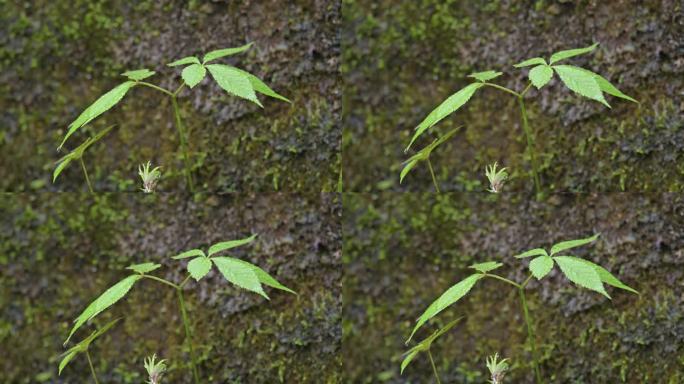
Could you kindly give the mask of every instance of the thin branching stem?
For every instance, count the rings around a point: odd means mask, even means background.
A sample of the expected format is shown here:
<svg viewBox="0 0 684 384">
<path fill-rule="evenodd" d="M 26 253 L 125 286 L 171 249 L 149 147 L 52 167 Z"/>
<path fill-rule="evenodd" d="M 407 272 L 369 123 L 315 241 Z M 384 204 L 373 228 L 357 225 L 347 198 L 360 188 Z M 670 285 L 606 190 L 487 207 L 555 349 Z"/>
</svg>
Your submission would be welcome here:
<svg viewBox="0 0 684 384">
<path fill-rule="evenodd" d="M 505 282 L 519 289 L 521 288 L 521 285 L 513 281 L 503 277 L 495 274 L 490 274 L 488 273 L 484 275 L 487 277 L 491 277 Z"/>
<path fill-rule="evenodd" d="M 520 93 L 520 97 L 524 97 L 524 95 L 528 92 L 532 85 L 532 84 L 533 83 L 529 82 L 525 89 Z"/>
<path fill-rule="evenodd" d="M 145 278 L 151 279 L 170 286 L 174 288 L 175 289 L 180 289 L 180 286 L 162 278 L 157 277 L 152 275 L 143 274 L 142 276 Z"/>
<path fill-rule="evenodd" d="M 536 340 L 534 328 L 529 312 L 524 291 L 524 287 L 520 286 L 518 290 L 519 292 L 525 321 L 527 326 L 528 338 L 531 350 L 533 366 L 535 373 L 536 380 L 537 384 L 541 384 L 543 383 L 540 370 L 539 365 L 536 346 Z"/>
<path fill-rule="evenodd" d="M 141 85 L 149 87 L 156 90 L 164 93 L 168 95 L 169 96 L 174 97 L 174 93 L 171 92 L 163 88 L 153 84 L 147 82 L 141 81 L 136 82 Z"/>
<path fill-rule="evenodd" d="M 191 362 L 191 366 L 194 380 L 195 384 L 199 384 L 200 382 L 199 377 L 194 350 L 192 334 L 190 323 L 188 317 L 183 296 L 182 289 L 178 288 L 176 291 L 178 296 L 181 313 L 185 331 L 187 343 L 188 343 L 189 347 Z"/>
<path fill-rule="evenodd" d="M 99 384 L 97 377 L 92 361 L 91 357 L 89 353 L 88 349 L 85 350 L 87 358 L 90 368 L 95 384 Z"/>
<path fill-rule="evenodd" d="M 172 96 L 174 96 L 174 97 L 178 95 L 181 90 L 185 87 L 185 83 L 183 83 L 185 82 L 181 83 L 179 87 L 173 92 Z"/>
<path fill-rule="evenodd" d="M 436 379 L 437 384 L 441 384 L 441 382 L 437 371 L 436 366 L 433 359 L 430 349 L 428 348 L 427 350 L 429 358 L 430 361 L 433 369 L 434 375 Z"/>
<path fill-rule="evenodd" d="M 440 191 L 436 178 L 434 170 L 429 157 L 427 159 L 428 165 L 431 175 L 434 186 L 437 193 L 440 193 Z"/>
<path fill-rule="evenodd" d="M 92 195 L 94 192 L 90 179 L 84 162 L 82 158 L 82 156 L 79 160 L 86 180 L 89 191 Z"/>
<path fill-rule="evenodd" d="M 184 287 L 187 282 L 188 282 L 191 277 L 192 276 L 188 274 L 188 276 L 186 276 L 186 278 L 177 286 L 180 288 Z"/>
<path fill-rule="evenodd" d="M 173 93 L 172 96 L 172 103 L 174 111 L 174 115 L 177 129 L 178 131 L 180 143 L 184 161 L 186 181 L 189 189 L 192 194 L 194 192 L 194 188 L 192 176 L 188 151 L 187 147 L 186 136 L 185 130 L 182 121 L 176 97 Z"/>
<path fill-rule="evenodd" d="M 521 94 L 510 89 L 506 87 L 501 86 L 493 83 L 489 83 L 485 82 L 484 85 L 492 87 L 503 91 L 511 94 L 517 97 L 520 97 Z"/>
</svg>

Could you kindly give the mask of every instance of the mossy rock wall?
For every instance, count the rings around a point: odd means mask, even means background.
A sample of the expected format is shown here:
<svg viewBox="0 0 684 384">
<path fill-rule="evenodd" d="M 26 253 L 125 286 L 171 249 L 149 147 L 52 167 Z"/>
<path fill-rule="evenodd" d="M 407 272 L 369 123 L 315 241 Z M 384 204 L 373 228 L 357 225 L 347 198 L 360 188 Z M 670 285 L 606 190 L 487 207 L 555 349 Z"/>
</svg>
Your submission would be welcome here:
<svg viewBox="0 0 684 384">
<path fill-rule="evenodd" d="M 159 73 L 148 80 L 174 90 L 180 83 L 180 68 L 169 68 L 165 64 L 182 57 L 254 42 L 249 52 L 220 61 L 246 69 L 264 79 L 273 89 L 291 99 L 293 104 L 262 97 L 263 109 L 250 102 L 229 96 L 208 78 L 192 90 L 180 93 L 179 102 L 189 133 L 189 146 L 198 190 L 217 192 L 240 191 L 330 191 L 336 189 L 339 169 L 340 124 L 339 37 L 340 5 L 336 2 L 306 1 L 271 2 L 249 1 L 38 1 L 24 2 L 0 1 L 0 164 L 0 189 L 4 191 L 53 190 L 86 190 L 79 164 L 69 166 L 54 185 L 51 177 L 56 161 L 63 155 L 56 150 L 69 125 L 88 105 L 124 79 L 119 74 L 129 69 L 149 68 Z M 84 156 L 97 191 L 135 190 L 138 183 L 137 166 L 149 160 L 163 167 L 164 177 L 159 190 L 175 191 L 184 187 L 180 149 L 169 98 L 151 89 L 136 87 L 115 107 L 70 139 L 66 148 L 71 150 L 91 134 L 116 123 L 114 130 Z"/>
<path fill-rule="evenodd" d="M 640 292 L 640 296 L 608 287 L 612 300 L 573 285 L 556 269 L 540 282 L 532 281 L 528 288 L 528 304 L 537 329 L 543 375 L 549 383 L 680 383 L 684 381 L 684 234 L 684 198 L 679 194 L 588 194 L 551 196 L 547 202 L 534 202 L 517 195 L 495 196 L 475 193 L 438 195 L 413 193 L 399 195 L 387 192 L 374 195 L 347 195 L 343 203 L 343 260 L 345 271 L 343 287 L 343 364 L 350 383 L 425 383 L 434 380 L 427 355 L 419 355 L 400 376 L 401 354 L 414 344 L 404 345 L 418 316 L 447 289 L 474 271 L 467 266 L 491 259 L 505 263 L 496 273 L 518 282 L 528 277 L 527 261 L 512 256 L 536 247 L 549 248 L 554 242 L 602 234 L 594 244 L 575 249 L 573 254 L 600 264 Z M 466 297 L 438 315 L 415 335 L 418 341 L 451 320 L 465 315 L 463 322 L 436 341 L 431 349 L 444 383 L 487 383 L 485 357 L 496 353 L 511 359 L 512 369 L 506 377 L 505 383 L 534 383 L 525 327 L 517 291 L 495 280 L 481 280 Z"/>
<path fill-rule="evenodd" d="M 88 195 L 43 193 L 6 196 L 0 200 L 0 319 L 0 340 L 4 354 L 0 368 L 3 383 L 85 383 L 91 380 L 86 358 L 80 354 L 58 377 L 57 368 L 73 319 L 104 290 L 127 275 L 126 265 L 149 261 L 163 264 L 156 275 L 178 283 L 186 276 L 185 263 L 169 257 L 192 248 L 205 248 L 216 242 L 259 234 L 253 245 L 232 249 L 230 255 L 258 264 L 284 284 L 299 292 L 297 296 L 267 288 L 271 301 L 228 284 L 215 269 L 198 283 L 190 282 L 184 295 L 196 334 L 195 341 L 203 383 L 335 383 L 341 381 L 341 267 L 340 200 L 335 194 L 296 195 L 264 194 L 225 198 L 210 197 L 191 200 L 173 195 L 138 196 L 123 194 L 100 195 L 94 198 Z M 171 368 L 164 382 L 191 383 L 190 366 L 176 295 L 173 289 L 146 279 L 137 283 L 124 299 L 75 334 L 75 342 L 110 320 L 123 315 L 124 320 L 93 344 L 90 349 L 102 383 L 140 383 L 144 381 L 143 358 L 154 353 L 168 360 Z"/>
<path fill-rule="evenodd" d="M 484 166 L 498 160 L 513 174 L 506 190 L 527 191 L 534 190 L 517 100 L 511 95 L 489 88 L 479 90 L 468 104 L 421 137 L 409 153 L 403 153 L 415 128 L 438 104 L 471 81 L 467 74 L 491 69 L 505 72 L 496 82 L 520 91 L 527 85 L 527 69 L 515 69 L 511 65 L 533 56 L 547 57 L 555 51 L 601 43 L 596 51 L 567 61 L 601 74 L 642 104 L 636 104 L 609 96 L 612 109 L 571 93 L 557 78 L 540 91 L 530 90 L 526 102 L 531 127 L 536 134 L 544 190 L 582 192 L 611 191 L 682 191 L 684 183 L 683 153 L 684 65 L 684 9 L 681 1 L 458 1 L 454 0 L 386 1 L 347 0 L 343 8 L 342 70 L 345 81 L 343 151 L 345 191 L 401 190 L 426 191 L 432 188 L 429 170 L 423 163 L 411 172 L 400 186 L 398 177 L 404 160 L 438 136 L 460 125 L 466 126 L 431 156 L 442 190 L 463 191 L 485 189 Z"/>
</svg>

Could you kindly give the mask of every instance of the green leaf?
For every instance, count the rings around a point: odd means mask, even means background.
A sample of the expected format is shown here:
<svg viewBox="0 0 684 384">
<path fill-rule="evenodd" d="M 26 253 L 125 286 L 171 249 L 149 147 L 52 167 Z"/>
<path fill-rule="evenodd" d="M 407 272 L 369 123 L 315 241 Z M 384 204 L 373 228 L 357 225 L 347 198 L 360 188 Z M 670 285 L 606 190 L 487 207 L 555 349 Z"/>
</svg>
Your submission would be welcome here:
<svg viewBox="0 0 684 384">
<path fill-rule="evenodd" d="M 129 269 L 141 274 L 147 273 L 155 270 L 161 267 L 161 264 L 152 263 L 150 262 L 145 262 L 147 263 L 136 264 L 128 266 L 126 269 Z"/>
<path fill-rule="evenodd" d="M 400 184 L 402 183 L 403 179 L 417 164 L 420 159 L 418 158 L 419 154 L 413 156 L 406 161 L 405 164 L 400 173 Z"/>
<path fill-rule="evenodd" d="M 199 64 L 193 64 L 184 68 L 181 75 L 185 83 L 191 88 L 200 83 L 204 78 L 206 74 L 206 70 L 205 67 Z"/>
<path fill-rule="evenodd" d="M 534 65 L 546 65 L 546 60 L 540 57 L 536 57 L 534 58 L 528 59 L 524 61 L 514 65 L 514 67 L 519 68 Z"/>
<path fill-rule="evenodd" d="M 402 170 L 400 174 L 400 185 L 407 173 L 419 163 L 417 162 L 428 160 L 431 153 L 436 148 L 454 135 L 463 126 L 459 126 L 440 137 L 436 139 L 430 144 L 424 148 L 420 150 L 414 155 L 404 162 L 406 164 Z"/>
<path fill-rule="evenodd" d="M 75 323 L 68 337 L 64 343 L 66 345 L 75 332 L 86 322 L 93 318 L 114 304 L 126 295 L 132 287 L 143 276 L 135 274 L 127 277 L 108 289 L 94 301 L 75 319 Z"/>
<path fill-rule="evenodd" d="M 547 65 L 540 65 L 531 69 L 528 75 L 529 79 L 536 88 L 540 89 L 550 81 L 553 75 L 553 71 L 551 67 Z"/>
<path fill-rule="evenodd" d="M 540 248 L 536 248 L 536 249 L 529 250 L 520 254 L 515 256 L 515 258 L 524 258 L 534 256 L 538 256 L 543 255 L 548 256 L 547 252 L 545 250 Z"/>
<path fill-rule="evenodd" d="M 75 131 L 96 118 L 103 113 L 110 109 L 119 102 L 132 87 L 136 85 L 136 82 L 132 81 L 126 81 L 103 95 L 81 113 L 68 127 L 68 131 L 58 149 L 62 147 L 66 141 Z"/>
<path fill-rule="evenodd" d="M 193 250 L 186 251 L 176 256 L 173 256 L 172 259 L 177 259 L 175 260 L 181 259 L 198 256 L 205 256 L 205 254 L 202 250 L 198 249 L 191 249 Z"/>
<path fill-rule="evenodd" d="M 552 258 L 557 263 L 564 274 L 569 280 L 577 285 L 600 293 L 610 299 L 611 298 L 605 290 L 600 277 L 594 268 L 581 259 L 569 256 L 556 256 Z"/>
<path fill-rule="evenodd" d="M 185 57 L 168 64 L 166 65 L 172 67 L 189 64 L 201 64 L 201 63 L 197 57 L 193 56 L 188 56 L 190 57 Z"/>
<path fill-rule="evenodd" d="M 416 127 L 416 131 L 406 149 L 406 152 L 413 143 L 424 131 L 433 126 L 450 114 L 456 111 L 470 99 L 477 89 L 485 85 L 479 82 L 470 84 L 449 97 L 436 108 Z"/>
<path fill-rule="evenodd" d="M 72 153 L 71 153 L 59 159 L 57 165 L 53 173 L 53 183 L 55 182 L 57 178 L 67 165 L 71 162 L 73 158 Z"/>
<path fill-rule="evenodd" d="M 122 75 L 127 77 L 132 80 L 139 81 L 154 75 L 156 72 L 152 71 L 148 69 L 140 69 L 138 70 L 134 70 L 125 72 L 120 75 Z"/>
<path fill-rule="evenodd" d="M 554 263 L 553 259 L 549 256 L 543 255 L 537 257 L 530 262 L 529 267 L 532 274 L 539 280 L 540 280 L 545 276 L 552 270 Z"/>
<path fill-rule="evenodd" d="M 504 264 L 499 262 L 489 261 L 490 262 L 479 263 L 471 265 L 470 268 L 472 268 L 480 272 L 485 273 L 496 269 L 502 266 Z"/>
<path fill-rule="evenodd" d="M 219 252 L 233 248 L 245 245 L 250 243 L 256 238 L 257 234 L 254 234 L 246 238 L 217 243 L 211 246 L 208 251 L 208 256 L 211 256 Z"/>
<path fill-rule="evenodd" d="M 244 74 L 249 80 L 255 91 L 270 97 L 275 98 L 289 103 L 293 103 L 290 100 L 274 91 L 266 84 L 260 79 L 254 75 L 246 71 L 237 68 L 233 68 L 236 70 Z"/>
<path fill-rule="evenodd" d="M 229 93 L 251 101 L 263 107 L 257 98 L 253 87 L 248 77 L 240 71 L 232 67 L 219 64 L 212 64 L 206 66 L 214 79 L 220 87 Z"/>
<path fill-rule="evenodd" d="M 193 259 L 187 264 L 187 269 L 191 276 L 197 281 L 204 277 L 211 269 L 212 265 L 212 261 L 209 258 L 202 256 Z"/>
<path fill-rule="evenodd" d="M 118 322 L 122 318 L 118 318 L 108 323 L 103 327 L 95 331 L 89 336 L 85 339 L 78 343 L 63 354 L 63 358 L 59 365 L 58 375 L 61 375 L 61 372 L 66 366 L 78 353 L 85 352 L 93 341 L 101 335 L 107 331 Z"/>
<path fill-rule="evenodd" d="M 468 77 L 474 78 L 482 82 L 485 82 L 493 79 L 498 77 L 502 75 L 502 72 L 498 72 L 490 70 L 486 71 L 469 74 Z"/>
<path fill-rule="evenodd" d="M 56 180 L 56 179 L 66 166 L 72 161 L 81 159 L 84 153 L 91 145 L 99 140 L 110 131 L 116 125 L 111 125 L 109 126 L 88 139 L 66 155 L 59 160 L 58 159 L 57 166 L 53 173 L 53 184 Z"/>
<path fill-rule="evenodd" d="M 63 358 L 59 364 L 58 375 L 61 375 L 62 370 L 63 370 L 70 361 L 80 352 L 82 352 L 78 349 L 72 348 L 65 353 Z"/>
<path fill-rule="evenodd" d="M 594 268 L 603 283 L 637 294 L 639 294 L 639 292 L 623 283 L 613 275 L 607 270 L 599 265 L 584 259 L 579 259 L 586 263 Z"/>
<path fill-rule="evenodd" d="M 550 58 L 550 64 L 554 64 L 554 63 L 559 61 L 565 59 L 579 55 L 585 54 L 593 51 L 598 45 L 598 42 L 588 47 L 568 50 L 560 51 L 553 54 Z"/>
<path fill-rule="evenodd" d="M 223 57 L 240 53 L 246 51 L 253 45 L 253 41 L 249 43 L 239 47 L 233 48 L 229 48 L 217 50 L 212 51 L 206 54 L 203 59 L 203 64 L 213 60 Z"/>
<path fill-rule="evenodd" d="M 242 288 L 259 294 L 268 299 L 269 298 L 264 291 L 258 278 L 253 268 L 245 264 L 243 261 L 228 257 L 214 257 L 212 259 L 224 277 L 230 282 Z"/>
<path fill-rule="evenodd" d="M 251 268 L 257 277 L 260 283 L 265 285 L 297 295 L 295 291 L 285 286 L 279 282 L 265 271 L 259 267 L 243 260 L 237 259 L 232 259 L 247 266 Z"/>
<path fill-rule="evenodd" d="M 564 241 L 553 245 L 551 249 L 551 256 L 565 250 L 581 246 L 595 241 L 600 235 L 600 233 L 599 233 L 587 238 L 574 240 Z"/>
<path fill-rule="evenodd" d="M 600 102 L 610 108 L 610 106 L 605 99 L 599 85 L 594 77 L 589 74 L 583 69 L 578 67 L 567 65 L 552 66 L 567 88 L 583 96 Z"/>
<path fill-rule="evenodd" d="M 585 71 L 592 76 L 593 76 L 602 91 L 611 95 L 617 97 L 633 102 L 638 103 L 638 101 L 622 92 L 614 86 L 606 79 L 600 75 L 588 70 L 580 68 Z"/>
<path fill-rule="evenodd" d="M 410 349 L 404 353 L 405 357 L 401 364 L 401 374 L 403 374 L 403 371 L 408 365 L 415 357 L 418 353 L 429 350 L 433 342 L 439 337 L 448 331 L 456 325 L 463 317 L 459 317 L 433 333 L 432 335 L 421 341 L 415 346 Z"/>
<path fill-rule="evenodd" d="M 420 351 L 421 350 L 413 350 L 413 349 L 408 352 L 407 353 L 401 364 L 400 374 L 403 374 L 403 372 L 408 365 L 415 357 Z"/>
<path fill-rule="evenodd" d="M 430 319 L 452 304 L 456 302 L 468 293 L 478 280 L 484 276 L 478 273 L 469 276 L 460 282 L 451 287 L 440 296 L 437 300 L 433 302 L 419 318 L 410 336 L 406 342 L 408 343 L 418 329 Z"/>
</svg>

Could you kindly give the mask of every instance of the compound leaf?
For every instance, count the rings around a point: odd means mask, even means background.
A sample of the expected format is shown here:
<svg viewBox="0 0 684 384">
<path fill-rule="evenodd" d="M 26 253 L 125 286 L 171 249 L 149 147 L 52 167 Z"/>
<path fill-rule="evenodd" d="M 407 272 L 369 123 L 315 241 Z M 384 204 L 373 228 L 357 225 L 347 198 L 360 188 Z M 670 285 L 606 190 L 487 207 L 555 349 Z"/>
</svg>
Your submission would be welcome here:
<svg viewBox="0 0 684 384">
<path fill-rule="evenodd" d="M 638 103 L 638 101 L 622 92 L 613 85 L 606 79 L 600 75 L 588 70 L 581 68 L 592 76 L 593 76 L 602 91 L 611 95 L 617 97 L 633 102 Z"/>
<path fill-rule="evenodd" d="M 605 290 L 600 277 L 594 268 L 583 260 L 575 257 L 567 256 L 556 256 L 552 258 L 557 262 L 561 270 L 568 279 L 577 285 L 600 293 L 610 299 L 611 298 Z"/>
<path fill-rule="evenodd" d="M 262 107 L 263 107 L 257 98 L 253 87 L 248 77 L 243 73 L 235 68 L 229 66 L 218 64 L 207 65 L 207 68 L 220 87 L 229 93 L 251 101 Z"/>
<path fill-rule="evenodd" d="M 438 299 L 433 302 L 419 318 L 410 336 L 406 342 L 408 343 L 418 329 L 430 319 L 452 304 L 456 302 L 468 293 L 479 279 L 483 277 L 483 275 L 478 273 L 469 276 L 460 282 L 451 287 L 441 295 Z"/>
<path fill-rule="evenodd" d="M 534 58 L 528 59 L 524 61 L 514 65 L 514 67 L 519 68 L 534 65 L 546 65 L 546 60 L 540 57 L 536 57 Z"/>
<path fill-rule="evenodd" d="M 265 292 L 264 292 L 258 277 L 251 266 L 247 265 L 243 261 L 228 257 L 214 257 L 212 259 L 224 277 L 230 282 L 242 288 L 259 294 L 268 299 L 269 299 Z"/>
<path fill-rule="evenodd" d="M 211 246 L 208 251 L 208 256 L 211 256 L 219 252 L 251 243 L 255 239 L 258 234 L 254 234 L 246 238 L 217 243 Z"/>
<path fill-rule="evenodd" d="M 211 269 L 212 265 L 212 261 L 209 258 L 202 256 L 193 259 L 187 264 L 187 269 L 191 276 L 197 281 L 204 277 Z"/>
<path fill-rule="evenodd" d="M 485 273 L 496 269 L 502 266 L 504 264 L 499 262 L 489 261 L 490 262 L 479 263 L 471 265 L 470 268 L 472 268 L 480 272 Z"/>
<path fill-rule="evenodd" d="M 204 63 L 223 57 L 240 53 L 246 51 L 253 45 L 253 41 L 249 43 L 239 47 L 221 49 L 212 51 L 206 54 L 203 59 Z"/>
<path fill-rule="evenodd" d="M 200 83 L 204 78 L 206 74 L 206 68 L 200 64 L 191 64 L 183 69 L 181 75 L 184 82 L 191 88 Z"/>
<path fill-rule="evenodd" d="M 166 65 L 171 67 L 190 64 L 201 64 L 201 63 L 197 57 L 193 56 L 188 56 L 190 57 L 185 57 L 168 64 Z"/>
<path fill-rule="evenodd" d="M 539 248 L 534 248 L 536 249 L 529 250 L 520 254 L 515 256 L 515 258 L 524 258 L 534 256 L 538 256 L 543 255 L 548 256 L 546 250 Z"/>
<path fill-rule="evenodd" d="M 94 301 L 75 319 L 75 323 L 68 337 L 64 343 L 66 345 L 75 332 L 86 322 L 99 314 L 114 304 L 126 295 L 132 287 L 143 276 L 135 274 L 127 277 L 108 289 Z"/>
<path fill-rule="evenodd" d="M 552 270 L 554 263 L 553 259 L 549 256 L 543 255 L 535 258 L 530 262 L 529 267 L 530 271 L 539 281 L 545 276 Z"/>
<path fill-rule="evenodd" d="M 413 143 L 424 131 L 433 126 L 450 114 L 456 111 L 462 106 L 471 98 L 475 91 L 485 85 L 479 82 L 470 84 L 449 97 L 436 108 L 416 127 L 416 131 L 406 149 L 407 151 Z"/>
<path fill-rule="evenodd" d="M 490 70 L 486 71 L 469 74 L 468 77 L 474 78 L 482 82 L 485 82 L 493 79 L 498 77 L 502 75 L 502 72 L 498 72 Z"/>
<path fill-rule="evenodd" d="M 132 80 L 139 81 L 154 75 L 156 72 L 152 71 L 148 69 L 141 69 L 137 70 L 127 71 L 121 74 L 122 75 L 127 77 Z"/>
<path fill-rule="evenodd" d="M 639 294 L 639 292 L 623 283 L 613 275 L 607 270 L 599 265 L 584 259 L 579 259 L 591 266 L 595 269 L 600 278 L 603 283 L 637 294 Z"/>
<path fill-rule="evenodd" d="M 610 106 L 605 99 L 598 83 L 594 77 L 581 68 L 568 65 L 558 65 L 553 67 L 567 88 L 583 96 L 600 102 L 610 108 Z"/>
<path fill-rule="evenodd" d="M 155 270 L 161 267 L 161 265 L 156 263 L 146 262 L 147 263 L 136 264 L 128 266 L 126 269 L 129 269 L 141 274 L 147 273 Z"/>
<path fill-rule="evenodd" d="M 599 233 L 587 238 L 574 240 L 564 241 L 553 245 L 551 249 L 551 256 L 565 250 L 581 246 L 592 242 L 596 240 L 600 235 L 600 233 Z"/>
<path fill-rule="evenodd" d="M 291 293 L 296 295 L 297 293 L 293 290 L 285 286 L 279 282 L 269 274 L 265 271 L 259 267 L 243 260 L 237 259 L 232 259 L 247 266 L 251 268 L 261 283 L 268 286 Z"/>
<path fill-rule="evenodd" d="M 186 251 L 178 255 L 172 257 L 172 259 L 176 259 L 177 260 L 191 257 L 200 256 L 205 256 L 205 254 L 202 250 L 198 249 L 191 249 L 193 250 Z"/>
<path fill-rule="evenodd" d="M 245 75 L 249 80 L 251 84 L 255 91 L 270 97 L 275 98 L 289 103 L 293 103 L 289 99 L 277 93 L 273 90 L 266 84 L 260 79 L 254 75 L 246 71 L 236 68 L 235 70 L 239 71 Z"/>
<path fill-rule="evenodd" d="M 540 89 L 550 81 L 553 75 L 553 71 L 551 67 L 547 65 L 539 65 L 531 69 L 528 75 L 529 79 L 536 88 Z"/>
<path fill-rule="evenodd" d="M 550 58 L 550 65 L 561 60 L 580 55 L 588 53 L 594 50 L 598 45 L 598 43 L 594 43 L 594 44 L 588 47 L 575 49 L 565 50 L 554 53 Z"/>
</svg>

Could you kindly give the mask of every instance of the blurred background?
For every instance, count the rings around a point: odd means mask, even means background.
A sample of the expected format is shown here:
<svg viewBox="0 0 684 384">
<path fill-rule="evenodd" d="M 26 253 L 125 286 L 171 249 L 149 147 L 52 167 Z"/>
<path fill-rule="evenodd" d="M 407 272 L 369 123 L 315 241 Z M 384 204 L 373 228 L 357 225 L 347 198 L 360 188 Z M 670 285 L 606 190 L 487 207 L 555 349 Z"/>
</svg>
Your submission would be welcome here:
<svg viewBox="0 0 684 384">
<path fill-rule="evenodd" d="M 432 191 L 432 184 L 426 164 L 416 167 L 399 186 L 400 163 L 438 136 L 462 124 L 466 127 L 435 151 L 431 158 L 442 190 L 460 191 L 485 190 L 484 166 L 497 161 L 513 173 L 507 190 L 530 191 L 534 190 L 516 98 L 492 89 L 480 89 L 466 106 L 423 135 L 408 153 L 403 153 L 415 128 L 439 103 L 469 83 L 468 74 L 489 69 L 505 72 L 496 82 L 521 92 L 527 82 L 527 69 L 515 69 L 512 65 L 530 57 L 548 57 L 555 51 L 588 46 L 595 42 L 601 44 L 593 53 L 569 59 L 568 63 L 581 66 L 603 75 L 627 94 L 641 101 L 639 105 L 609 96 L 610 109 L 566 90 L 557 77 L 539 92 L 531 89 L 526 98 L 530 124 L 536 134 L 542 182 L 548 191 L 683 191 L 684 95 L 684 5 L 678 0 L 638 1 L 634 0 L 590 1 L 549 0 L 520 1 L 448 0 L 393 1 L 343 0 L 342 69 L 345 84 L 343 148 L 345 191 Z"/>
<path fill-rule="evenodd" d="M 57 370 L 64 343 L 74 320 L 97 296 L 130 273 L 125 266 L 148 261 L 163 264 L 154 274 L 179 284 L 186 275 L 185 262 L 170 259 L 180 252 L 258 233 L 253 244 L 230 250 L 229 255 L 259 265 L 282 283 L 298 292 L 299 297 L 266 287 L 270 301 L 229 284 L 215 269 L 198 283 L 190 281 L 185 288 L 185 299 L 193 326 L 201 379 L 211 383 L 330 383 L 341 381 L 341 204 L 338 196 L 330 194 L 295 195 L 265 194 L 226 198 L 209 197 L 190 200 L 172 195 L 135 196 L 127 194 L 84 195 L 83 194 L 9 194 L 0 198 L 0 341 L 3 352 L 0 368 L 3 383 L 91 383 L 90 371 L 84 354 L 77 356 L 58 377 Z M 153 354 L 168 360 L 170 370 L 162 383 L 191 383 L 190 365 L 175 291 L 148 280 L 142 280 L 119 302 L 78 331 L 72 340 L 79 341 L 114 318 L 124 316 L 122 321 L 92 344 L 90 351 L 101 383 L 141 383 L 146 380 L 142 359 Z"/>
<path fill-rule="evenodd" d="M 521 283 L 527 276 L 529 260 L 518 260 L 512 256 L 533 248 L 548 248 L 556 242 L 602 234 L 595 243 L 573 250 L 573 254 L 603 266 L 639 292 L 639 296 L 607 286 L 611 299 L 571 284 L 556 268 L 540 283 L 533 279 L 526 290 L 532 318 L 536 324 L 543 376 L 551 383 L 684 383 L 684 233 L 684 197 L 679 194 L 599 194 L 553 195 L 545 202 L 535 202 L 518 195 L 387 193 L 346 195 L 343 204 L 343 260 L 345 271 L 343 282 L 343 361 L 348 383 L 434 383 L 428 356 L 421 353 L 400 376 L 402 353 L 446 323 L 462 315 L 466 319 L 432 344 L 432 352 L 443 383 L 487 383 L 486 357 L 495 353 L 510 359 L 512 367 L 503 383 L 533 383 L 524 321 L 517 292 L 497 280 L 480 280 L 466 297 L 439 314 L 418 332 L 409 346 L 404 345 L 419 315 L 448 288 L 471 273 L 470 264 L 492 260 L 504 262 L 497 274 Z"/>
<path fill-rule="evenodd" d="M 37 0 L 33 1 L 0 1 L 0 191 L 66 190 L 83 192 L 87 188 L 78 164 L 71 164 L 53 185 L 52 174 L 56 162 L 63 154 L 56 151 L 69 124 L 97 98 L 124 80 L 120 73 L 130 69 L 148 68 L 159 72 L 149 81 L 174 90 L 180 83 L 181 69 L 165 66 L 178 58 L 255 42 L 249 51 L 220 61 L 253 72 L 294 104 L 261 97 L 264 108 L 229 95 L 208 78 L 192 90 L 181 91 L 179 102 L 187 129 L 197 191 L 219 192 L 242 191 L 335 191 L 339 177 L 340 117 L 339 41 L 340 3 L 314 0 L 282 1 L 133 1 L 84 0 L 70 1 Z M 73 136 L 64 148 L 71 149 L 108 125 L 117 124 L 112 132 L 86 152 L 85 159 L 96 191 L 131 191 L 137 189 L 137 165 L 149 161 L 164 168 L 159 190 L 177 190 L 184 187 L 180 149 L 169 98 L 151 89 L 135 88 L 116 106 Z"/>
</svg>

